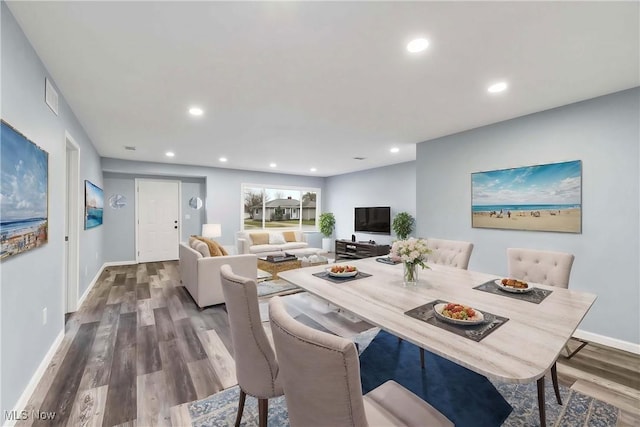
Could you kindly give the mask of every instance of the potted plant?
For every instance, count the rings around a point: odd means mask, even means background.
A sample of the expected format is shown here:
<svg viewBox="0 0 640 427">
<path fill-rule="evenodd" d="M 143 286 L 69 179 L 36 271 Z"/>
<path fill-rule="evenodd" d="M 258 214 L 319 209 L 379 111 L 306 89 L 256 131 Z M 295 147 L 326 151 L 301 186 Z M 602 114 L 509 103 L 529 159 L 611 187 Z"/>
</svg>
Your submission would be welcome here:
<svg viewBox="0 0 640 427">
<path fill-rule="evenodd" d="M 392 227 L 399 240 L 406 240 L 412 232 L 415 224 L 415 220 L 412 215 L 406 212 L 399 212 L 394 218 L 392 225 Z"/>
<path fill-rule="evenodd" d="M 335 218 L 334 214 L 330 212 L 326 212 L 321 214 L 319 218 L 319 228 L 321 233 L 325 236 L 322 240 L 322 249 L 330 253 L 331 249 L 331 237 L 334 231 L 335 227 Z"/>
</svg>

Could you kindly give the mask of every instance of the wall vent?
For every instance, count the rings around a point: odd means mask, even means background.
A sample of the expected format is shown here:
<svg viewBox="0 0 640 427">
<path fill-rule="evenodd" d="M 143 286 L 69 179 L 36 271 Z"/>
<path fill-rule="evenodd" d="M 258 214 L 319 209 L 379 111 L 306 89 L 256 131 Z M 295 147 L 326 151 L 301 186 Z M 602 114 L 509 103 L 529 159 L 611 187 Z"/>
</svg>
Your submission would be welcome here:
<svg viewBox="0 0 640 427">
<path fill-rule="evenodd" d="M 124 146 L 125 150 L 132 151 L 136 151 L 136 147 L 134 146 Z"/>
<path fill-rule="evenodd" d="M 48 78 L 45 78 L 45 102 L 54 113 L 58 116 L 58 94 L 51 83 Z"/>
</svg>

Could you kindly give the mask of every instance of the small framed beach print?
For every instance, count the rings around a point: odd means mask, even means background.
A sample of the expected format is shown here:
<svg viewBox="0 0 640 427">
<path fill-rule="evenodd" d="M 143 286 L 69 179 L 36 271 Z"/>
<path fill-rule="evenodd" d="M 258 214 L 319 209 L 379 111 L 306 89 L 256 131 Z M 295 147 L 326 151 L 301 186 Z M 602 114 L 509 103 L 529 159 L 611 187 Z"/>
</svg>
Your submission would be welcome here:
<svg viewBox="0 0 640 427">
<path fill-rule="evenodd" d="M 472 228 L 483 228 L 581 233 L 581 160 L 472 173 L 471 178 L 472 210 Z"/>
</svg>

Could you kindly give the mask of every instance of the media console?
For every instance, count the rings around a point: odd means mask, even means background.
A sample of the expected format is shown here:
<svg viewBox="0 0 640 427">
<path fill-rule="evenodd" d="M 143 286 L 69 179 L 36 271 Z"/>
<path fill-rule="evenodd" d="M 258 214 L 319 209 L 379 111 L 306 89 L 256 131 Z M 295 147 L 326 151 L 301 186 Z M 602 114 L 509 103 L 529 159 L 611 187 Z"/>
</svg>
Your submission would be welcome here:
<svg viewBox="0 0 640 427">
<path fill-rule="evenodd" d="M 389 254 L 390 249 L 390 245 L 382 245 L 366 242 L 353 242 L 350 240 L 335 240 L 335 253 L 337 259 L 343 258 L 350 259 L 358 259 L 370 257 L 381 256 Z"/>
</svg>

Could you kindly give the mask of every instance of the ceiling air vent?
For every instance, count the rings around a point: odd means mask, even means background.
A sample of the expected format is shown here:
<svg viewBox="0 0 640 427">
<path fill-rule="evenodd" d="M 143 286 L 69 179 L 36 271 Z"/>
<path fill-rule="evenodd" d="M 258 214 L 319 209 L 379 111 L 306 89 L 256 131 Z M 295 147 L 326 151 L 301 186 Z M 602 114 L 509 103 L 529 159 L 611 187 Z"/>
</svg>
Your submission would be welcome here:
<svg viewBox="0 0 640 427">
<path fill-rule="evenodd" d="M 136 151 L 136 147 L 134 146 L 124 146 L 125 150 L 130 151 Z"/>
<path fill-rule="evenodd" d="M 358 160 L 365 160 L 365 157 L 353 157 L 353 159 Z"/>
</svg>

